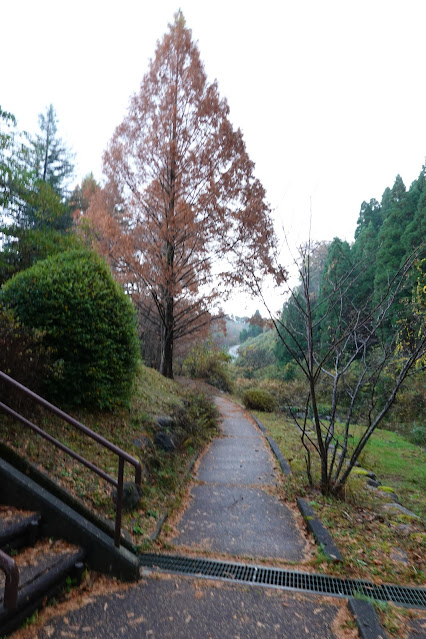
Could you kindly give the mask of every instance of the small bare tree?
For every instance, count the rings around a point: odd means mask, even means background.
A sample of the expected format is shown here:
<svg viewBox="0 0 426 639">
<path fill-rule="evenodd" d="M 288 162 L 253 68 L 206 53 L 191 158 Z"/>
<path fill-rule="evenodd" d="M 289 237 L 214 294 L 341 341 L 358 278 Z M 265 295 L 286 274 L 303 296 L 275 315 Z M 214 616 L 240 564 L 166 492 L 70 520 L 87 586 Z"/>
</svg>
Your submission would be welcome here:
<svg viewBox="0 0 426 639">
<path fill-rule="evenodd" d="M 320 297 L 311 283 L 313 246 L 310 242 L 299 253 L 298 268 L 300 285 L 290 290 L 287 305 L 292 311 L 278 319 L 272 317 L 279 340 L 303 374 L 308 385 L 303 410 L 296 410 L 288 400 L 288 405 L 293 419 L 300 431 L 305 450 L 309 482 L 313 484 L 312 455 L 318 454 L 321 470 L 320 487 L 323 494 L 340 494 L 350 473 L 370 438 L 392 406 L 399 390 L 409 374 L 423 370 L 426 350 L 426 332 L 423 312 L 411 313 L 409 331 L 410 339 L 406 339 L 404 321 L 391 325 L 390 319 L 396 305 L 400 300 L 409 275 L 424 246 L 411 254 L 387 285 L 379 300 L 365 299 L 361 305 L 356 305 L 354 291 L 368 263 L 348 265 L 344 274 L 334 280 L 329 278 L 327 292 Z M 320 398 L 325 380 L 328 380 L 329 398 L 329 415 L 321 415 Z M 356 441 L 353 436 L 354 423 L 362 424 L 362 435 Z"/>
</svg>

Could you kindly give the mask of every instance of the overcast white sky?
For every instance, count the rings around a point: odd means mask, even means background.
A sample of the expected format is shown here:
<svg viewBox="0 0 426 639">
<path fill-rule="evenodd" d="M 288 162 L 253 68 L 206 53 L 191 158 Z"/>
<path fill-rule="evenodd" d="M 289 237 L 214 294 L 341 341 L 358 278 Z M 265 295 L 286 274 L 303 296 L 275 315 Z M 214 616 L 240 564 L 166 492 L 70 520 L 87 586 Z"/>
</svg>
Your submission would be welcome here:
<svg viewBox="0 0 426 639">
<path fill-rule="evenodd" d="M 125 115 L 130 95 L 136 91 L 160 40 L 180 6 L 197 43 L 210 81 L 217 78 L 221 95 L 228 99 L 234 125 L 241 128 L 257 174 L 265 186 L 278 227 L 284 226 L 294 244 L 306 239 L 312 202 L 312 236 L 319 240 L 337 237 L 352 240 L 362 200 L 378 199 L 400 172 L 407 187 L 419 174 L 426 155 L 425 60 L 426 0 L 264 0 L 260 3 L 249 0 L 149 0 L 76 0 L 69 2 L 54 0 L 0 0 L 0 106 L 16 115 L 20 129 L 36 132 L 38 115 L 52 102 L 59 118 L 59 133 L 76 154 L 77 180 L 91 171 L 101 180 L 101 156 L 115 128 Z"/>
</svg>

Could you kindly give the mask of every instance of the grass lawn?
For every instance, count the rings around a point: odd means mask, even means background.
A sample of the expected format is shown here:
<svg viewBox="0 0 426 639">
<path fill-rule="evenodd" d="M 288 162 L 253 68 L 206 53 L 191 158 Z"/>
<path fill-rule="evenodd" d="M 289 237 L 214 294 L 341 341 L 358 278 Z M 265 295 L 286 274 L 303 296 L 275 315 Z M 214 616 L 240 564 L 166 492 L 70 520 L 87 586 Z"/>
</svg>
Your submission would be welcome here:
<svg viewBox="0 0 426 639">
<path fill-rule="evenodd" d="M 377 430 L 368 443 L 361 457 L 361 463 L 364 468 L 373 470 L 383 485 L 392 487 L 400 499 L 401 503 L 424 519 L 426 515 L 426 453 L 424 449 L 411 443 L 398 433 L 386 430 Z M 354 430 L 355 440 L 359 437 L 360 428 Z"/>
</svg>

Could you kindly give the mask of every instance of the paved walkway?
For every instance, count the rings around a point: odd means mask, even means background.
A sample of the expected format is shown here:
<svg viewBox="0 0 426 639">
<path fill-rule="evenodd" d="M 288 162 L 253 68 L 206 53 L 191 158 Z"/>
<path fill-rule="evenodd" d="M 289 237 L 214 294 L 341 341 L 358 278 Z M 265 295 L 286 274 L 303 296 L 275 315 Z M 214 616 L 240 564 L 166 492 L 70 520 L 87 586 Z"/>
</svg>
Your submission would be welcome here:
<svg viewBox="0 0 426 639">
<path fill-rule="evenodd" d="M 30 639 L 80 639 L 86 637 L 92 639 L 306 639 L 355 639 L 358 635 L 340 635 L 340 624 L 349 616 L 345 609 L 345 602 L 326 600 L 270 589 L 179 577 L 153 577 L 127 590 L 91 598 L 90 602 L 80 608 L 49 620 L 42 628 L 34 627 Z"/>
<path fill-rule="evenodd" d="M 177 576 L 147 574 L 141 582 L 128 588 L 122 587 L 116 592 L 82 598 L 74 609 L 47 620 L 42 628 L 37 624 L 30 632 L 31 639 L 88 638 L 94 639 L 141 638 L 160 639 L 317 639 L 356 639 L 358 632 L 350 628 L 350 619 L 345 600 L 330 599 L 267 588 Z M 264 439 L 255 425 L 238 406 L 220 397 L 217 401 L 223 416 L 224 436 L 214 441 L 202 459 L 191 492 L 192 498 L 188 507 L 178 522 L 174 544 L 195 551 L 199 549 L 255 557 L 297 560 L 303 558 L 304 542 L 291 512 L 279 499 L 275 465 Z"/>
<path fill-rule="evenodd" d="M 281 559 L 289 561 L 300 561 L 304 558 L 305 541 L 298 528 L 292 511 L 280 500 L 279 477 L 277 466 L 263 435 L 252 419 L 236 404 L 219 396 L 216 401 L 223 418 L 222 426 L 223 436 L 215 440 L 201 460 L 191 493 L 191 502 L 176 526 L 178 535 L 170 541 L 176 546 L 237 555 L 241 557 Z"/>
</svg>

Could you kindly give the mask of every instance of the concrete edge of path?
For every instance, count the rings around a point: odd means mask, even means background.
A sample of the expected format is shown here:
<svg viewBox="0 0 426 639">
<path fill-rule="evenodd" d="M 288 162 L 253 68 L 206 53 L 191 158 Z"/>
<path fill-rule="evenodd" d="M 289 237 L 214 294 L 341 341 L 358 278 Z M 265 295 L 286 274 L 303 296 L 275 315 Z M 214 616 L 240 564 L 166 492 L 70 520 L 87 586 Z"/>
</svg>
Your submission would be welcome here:
<svg viewBox="0 0 426 639">
<path fill-rule="evenodd" d="M 293 474 L 289 463 L 285 458 L 282 453 L 278 445 L 274 439 L 268 434 L 265 427 L 254 415 L 250 413 L 251 418 L 252 418 L 263 433 L 280 465 L 282 471 L 284 475 L 288 475 Z"/>
<path fill-rule="evenodd" d="M 329 531 L 325 527 L 315 514 L 313 510 L 305 500 L 298 498 L 297 503 L 300 511 L 310 532 L 312 533 L 317 544 L 321 546 L 328 560 L 338 563 L 342 562 L 343 558 Z M 254 415 L 249 414 L 261 430 L 269 444 L 280 465 L 284 475 L 288 475 L 292 473 L 290 465 L 283 455 L 277 443 L 268 433 L 265 427 Z"/>
<path fill-rule="evenodd" d="M 328 560 L 338 563 L 342 562 L 343 558 L 331 535 L 321 522 L 317 517 L 314 511 L 308 503 L 302 498 L 297 498 L 297 505 L 305 521 L 308 528 L 313 535 L 316 541 L 321 547 Z"/>
<path fill-rule="evenodd" d="M 353 615 L 359 631 L 361 639 L 388 639 L 387 635 L 380 623 L 373 606 L 369 601 L 353 598 L 349 598 L 348 605 L 350 611 Z"/>
</svg>

